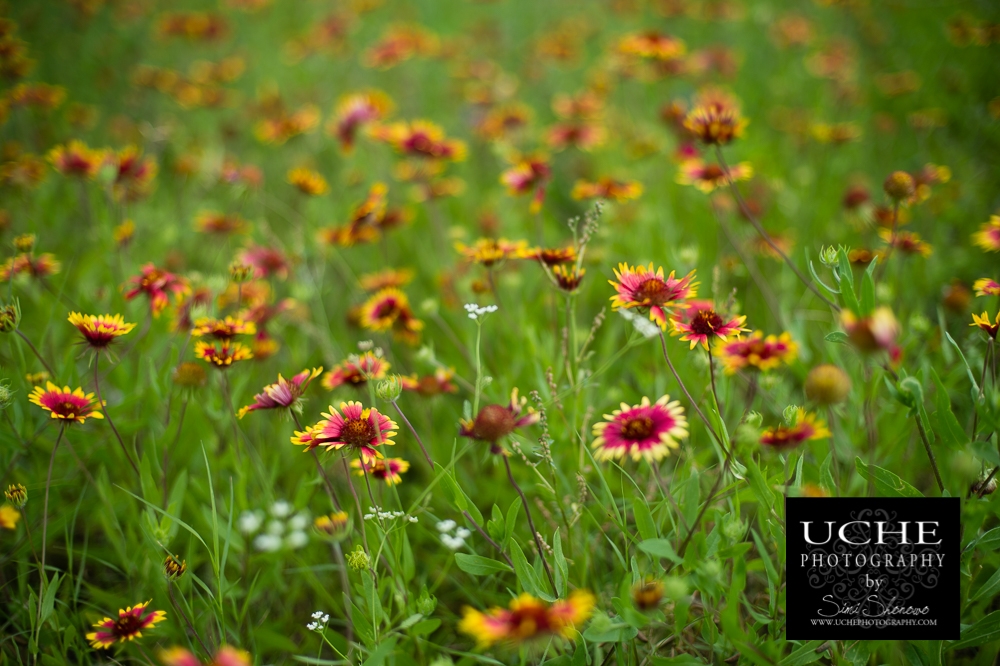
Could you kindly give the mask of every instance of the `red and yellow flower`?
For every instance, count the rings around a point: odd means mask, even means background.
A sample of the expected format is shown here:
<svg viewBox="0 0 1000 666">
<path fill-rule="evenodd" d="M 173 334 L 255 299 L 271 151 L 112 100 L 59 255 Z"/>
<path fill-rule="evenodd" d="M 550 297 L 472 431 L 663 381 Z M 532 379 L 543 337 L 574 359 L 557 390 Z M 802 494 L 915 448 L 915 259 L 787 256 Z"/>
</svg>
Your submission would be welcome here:
<svg viewBox="0 0 1000 666">
<path fill-rule="evenodd" d="M 973 323 L 969 326 L 978 327 L 995 340 L 997 335 L 998 330 L 1000 330 L 1000 311 L 992 324 L 988 314 L 985 310 L 980 316 L 973 313 Z"/>
<path fill-rule="evenodd" d="M 94 393 L 84 394 L 82 387 L 72 390 L 67 386 L 60 388 L 48 380 L 44 389 L 40 386 L 36 386 L 29 398 L 30 402 L 50 412 L 51 418 L 67 421 L 74 421 L 82 424 L 89 418 L 104 419 L 100 405 L 94 401 Z"/>
<path fill-rule="evenodd" d="M 142 631 L 152 628 L 156 624 L 166 619 L 166 611 L 153 611 L 148 608 L 149 602 L 143 602 L 123 610 L 119 610 L 117 618 L 107 617 L 93 625 L 96 631 L 86 634 L 86 638 L 94 648 L 107 649 L 117 642 L 131 641 L 142 636 Z"/>
<path fill-rule="evenodd" d="M 884 241 L 901 252 L 908 255 L 917 254 L 925 258 L 931 255 L 933 250 L 931 245 L 920 238 L 919 234 L 912 232 L 896 230 L 894 234 L 891 229 L 881 229 L 878 234 Z"/>
<path fill-rule="evenodd" d="M 175 647 L 160 651 L 159 659 L 164 666 L 251 666 L 252 662 L 251 656 L 248 652 L 229 646 L 224 645 L 217 650 L 212 660 L 203 664 L 193 653 L 182 647 Z"/>
<path fill-rule="evenodd" d="M 347 385 L 354 387 L 364 386 L 367 381 L 384 379 L 391 364 L 379 355 L 371 351 L 367 351 L 359 355 L 350 357 L 336 366 L 324 376 L 321 383 L 324 388 L 332 390 L 340 386 Z"/>
<path fill-rule="evenodd" d="M 899 325 L 890 308 L 886 306 L 880 306 L 870 315 L 861 317 L 846 309 L 841 312 L 841 324 L 853 344 L 861 350 L 867 352 L 873 352 L 881 350 L 888 351 L 892 354 L 896 347 L 895 343 L 900 331 Z"/>
<path fill-rule="evenodd" d="M 643 193 L 643 185 L 636 181 L 624 181 L 605 176 L 595 181 L 578 180 L 575 184 L 571 194 L 572 198 L 577 200 L 590 199 L 603 199 L 618 202 L 623 202 L 636 199 Z"/>
<path fill-rule="evenodd" d="M 793 448 L 809 440 L 823 439 L 832 436 L 825 423 L 812 413 L 807 413 L 803 408 L 798 408 L 794 424 L 790 425 L 783 424 L 767 429 L 761 434 L 760 443 L 778 450 Z"/>
<path fill-rule="evenodd" d="M 359 459 L 352 460 L 351 467 L 357 470 L 355 474 L 359 476 L 363 476 L 367 473 L 376 479 L 385 481 L 386 484 L 391 486 L 401 483 L 403 473 L 407 472 L 410 466 L 408 461 L 400 458 L 383 458 L 364 463 Z"/>
<path fill-rule="evenodd" d="M 254 396 L 254 402 L 241 408 L 238 413 L 240 420 L 251 411 L 274 409 L 295 409 L 312 380 L 322 373 L 323 368 L 319 367 L 311 370 L 306 369 L 286 380 L 279 373 L 277 382 L 264 387 L 261 393 Z"/>
<path fill-rule="evenodd" d="M 320 196 L 329 192 L 329 186 L 325 178 L 317 172 L 311 170 L 303 167 L 299 167 L 291 170 L 287 173 L 286 181 L 307 196 Z"/>
<path fill-rule="evenodd" d="M 1000 251 L 1000 215 L 992 215 L 989 221 L 981 225 L 980 230 L 975 233 L 972 237 L 974 244 L 986 251 L 991 252 L 996 252 Z"/>
<path fill-rule="evenodd" d="M 408 298 L 400 289 L 388 288 L 380 291 L 373 295 L 361 305 L 359 313 L 359 323 L 365 329 L 376 332 L 391 331 L 394 336 L 410 344 L 415 344 L 419 339 L 419 335 L 424 326 L 423 322 L 416 318 L 410 306 Z"/>
<path fill-rule="evenodd" d="M 89 346 L 96 349 L 103 349 L 113 343 L 115 339 L 128 333 L 134 329 L 135 324 L 125 322 L 122 315 L 86 315 L 75 312 L 71 312 L 67 320 L 80 331 Z"/>
<path fill-rule="evenodd" d="M 71 140 L 67 144 L 58 146 L 49 151 L 47 159 L 57 171 L 63 175 L 88 179 L 94 179 L 106 159 L 106 152 L 101 150 L 89 148 L 86 144 L 78 140 Z"/>
<path fill-rule="evenodd" d="M 226 369 L 236 362 L 247 360 L 253 358 L 253 354 L 251 350 L 241 343 L 226 339 L 217 341 L 208 342 L 200 341 L 195 346 L 195 356 L 220 369 Z"/>
<path fill-rule="evenodd" d="M 698 283 L 694 281 L 694 271 L 677 280 L 674 270 L 665 279 L 662 266 L 654 272 L 652 263 L 647 267 L 640 266 L 632 267 L 622 262 L 614 272 L 619 282 L 609 281 L 616 289 L 616 295 L 611 297 L 613 309 L 624 308 L 649 309 L 649 319 L 656 323 L 662 328 L 666 328 L 667 310 L 696 295 Z"/>
<path fill-rule="evenodd" d="M 467 151 L 466 145 L 463 141 L 447 138 L 442 128 L 435 123 L 425 120 L 415 120 L 408 122 L 404 121 L 374 127 L 371 133 L 373 137 L 389 144 L 398 152 L 408 156 L 451 161 L 460 161 L 464 159 Z"/>
<path fill-rule="evenodd" d="M 988 278 L 981 278 L 974 282 L 973 287 L 976 296 L 993 295 L 1000 295 L 1000 283 Z"/>
<path fill-rule="evenodd" d="M 679 446 L 678 440 L 688 437 L 688 425 L 683 408 L 678 401 L 671 401 L 669 395 L 664 395 L 653 404 L 644 396 L 639 404 L 631 406 L 623 402 L 618 410 L 604 415 L 605 421 L 596 423 L 593 427 L 595 458 L 599 460 L 622 459 L 629 457 L 633 460 L 659 461 Z"/>
<path fill-rule="evenodd" d="M 128 283 L 132 287 L 124 293 L 125 300 L 131 300 L 142 293 L 149 299 L 151 311 L 155 317 L 169 304 L 169 295 L 181 296 L 189 292 L 189 287 L 186 280 L 162 269 L 157 269 L 154 264 L 150 263 L 143 266 L 139 275 L 129 278 Z"/>
<path fill-rule="evenodd" d="M 749 337 L 726 340 L 717 340 L 714 344 L 713 354 L 722 362 L 726 374 L 733 374 L 745 368 L 753 368 L 765 372 L 792 361 L 797 356 L 798 346 L 786 331 L 779 336 L 771 335 L 766 336 L 760 331 L 754 331 Z"/>
<path fill-rule="evenodd" d="M 389 114 L 393 105 L 391 99 L 383 92 L 376 90 L 368 90 L 349 94 L 340 98 L 327 127 L 327 132 L 338 139 L 344 153 L 352 150 L 358 129 L 367 124 L 381 120 Z"/>
<path fill-rule="evenodd" d="M 456 250 L 468 260 L 486 266 L 492 266 L 511 258 L 521 258 L 528 250 L 528 242 L 523 240 L 513 241 L 502 238 L 497 239 L 491 238 L 480 238 L 471 247 L 457 241 L 454 246 Z"/>
<path fill-rule="evenodd" d="M 500 181 L 507 189 L 509 195 L 516 196 L 533 193 L 530 212 L 536 213 L 540 210 L 544 197 L 546 184 L 551 176 L 551 169 L 549 163 L 542 157 L 529 157 L 522 159 L 501 174 Z"/>
<path fill-rule="evenodd" d="M 250 227 L 248 222 L 240 216 L 235 214 L 227 214 L 217 211 L 202 211 L 195 217 L 195 230 L 201 233 L 206 233 L 224 235 L 239 233 L 246 233 Z"/>
<path fill-rule="evenodd" d="M 596 601 L 594 595 L 584 590 L 576 590 L 566 600 L 558 600 L 551 605 L 526 593 L 512 600 L 507 609 L 496 607 L 484 612 L 466 606 L 458 627 L 460 631 L 475 638 L 479 647 L 488 647 L 497 643 L 516 645 L 532 639 L 553 636 L 572 638 L 577 630 L 591 616 Z"/>
<path fill-rule="evenodd" d="M 684 128 L 703 143 L 710 145 L 725 145 L 742 135 L 748 121 L 741 116 L 739 108 L 733 104 L 721 103 L 716 101 L 697 106 L 689 112 L 684 121 Z"/>
<path fill-rule="evenodd" d="M 686 54 L 686 46 L 683 40 L 670 35 L 651 30 L 645 32 L 629 34 L 623 37 L 618 44 L 618 51 L 624 54 L 636 56 L 647 59 L 659 61 L 669 61 L 678 60 Z"/>
<path fill-rule="evenodd" d="M 752 177 L 753 171 L 750 163 L 744 162 L 731 166 L 727 171 L 717 164 L 713 163 L 707 163 L 699 159 L 691 159 L 683 162 L 679 168 L 676 183 L 683 185 L 691 185 L 703 193 L 709 193 L 717 188 L 727 186 L 730 182 L 745 181 Z"/>
<path fill-rule="evenodd" d="M 195 321 L 192 334 L 197 337 L 211 337 L 218 340 L 228 341 L 238 335 L 254 335 L 257 331 L 256 325 L 251 321 L 244 321 L 243 319 L 228 316 L 223 319 L 204 317 Z"/>
<path fill-rule="evenodd" d="M 671 319 L 672 327 L 671 335 L 681 335 L 681 341 L 690 341 L 690 350 L 700 343 L 707 351 L 709 339 L 726 341 L 730 336 L 737 336 L 741 333 L 750 330 L 742 326 L 746 320 L 746 316 L 738 316 L 727 319 L 718 313 L 713 302 L 705 300 L 695 300 L 684 304 L 675 311 Z"/>
<path fill-rule="evenodd" d="M 291 440 L 293 444 L 303 445 L 307 451 L 323 445 L 328 451 L 345 449 L 351 453 L 357 453 L 363 461 L 370 463 L 382 457 L 379 447 L 386 445 L 394 445 L 393 437 L 397 435 L 398 425 L 373 407 L 365 408 L 359 401 L 341 402 L 339 413 L 333 406 L 329 406 L 329 412 L 321 415 L 325 418 L 303 431 L 296 431 Z"/>
<path fill-rule="evenodd" d="M 513 433 L 515 429 L 537 423 L 541 416 L 533 409 L 527 406 L 527 401 L 525 397 L 519 397 L 517 387 L 511 391 L 511 399 L 508 405 L 490 404 L 482 407 L 477 415 L 471 420 L 460 420 L 460 435 L 474 439 L 491 443 L 491 452 L 498 453 L 502 451 L 498 444 L 499 440 Z"/>
</svg>

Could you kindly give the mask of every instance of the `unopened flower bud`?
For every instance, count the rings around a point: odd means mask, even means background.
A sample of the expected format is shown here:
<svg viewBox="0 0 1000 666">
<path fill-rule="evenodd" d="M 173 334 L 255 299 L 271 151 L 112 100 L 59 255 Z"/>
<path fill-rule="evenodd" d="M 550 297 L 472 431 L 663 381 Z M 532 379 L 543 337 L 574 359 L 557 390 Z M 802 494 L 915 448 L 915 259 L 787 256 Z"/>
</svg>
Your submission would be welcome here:
<svg viewBox="0 0 1000 666">
<path fill-rule="evenodd" d="M 343 511 L 338 511 L 330 514 L 317 517 L 314 522 L 315 529 L 322 535 L 338 542 L 344 540 L 349 534 L 351 522 L 348 514 Z"/>
<path fill-rule="evenodd" d="M 253 269 L 250 265 L 237 261 L 233 261 L 229 267 L 229 271 L 232 282 L 239 284 L 247 282 L 253 276 Z"/>
<path fill-rule="evenodd" d="M 9 380 L 2 380 L 0 383 L 0 410 L 4 409 L 10 405 L 13 401 L 14 396 L 14 392 L 10 387 Z"/>
<path fill-rule="evenodd" d="M 762 424 L 763 420 L 763 416 L 758 412 L 754 411 L 750 411 L 744 418 L 744 422 L 748 425 L 754 428 L 759 428 Z"/>
<path fill-rule="evenodd" d="M 402 383 L 401 378 L 397 375 L 392 375 L 381 381 L 376 386 L 376 394 L 381 400 L 392 403 L 398 399 L 402 391 Z"/>
<path fill-rule="evenodd" d="M 20 308 L 15 304 L 9 304 L 0 308 L 0 332 L 8 333 L 14 331 L 18 326 L 20 322 Z"/>
<path fill-rule="evenodd" d="M 916 184 L 913 177 L 909 173 L 902 171 L 895 171 L 888 176 L 884 183 L 883 187 L 886 194 L 893 200 L 898 202 L 903 200 L 908 199 L 914 195 L 916 188 Z"/>
<path fill-rule="evenodd" d="M 7 500 L 11 502 L 18 509 L 22 508 L 27 503 L 27 491 L 24 485 L 20 484 L 12 484 L 7 487 L 4 494 Z"/>
<path fill-rule="evenodd" d="M 830 246 L 822 247 L 820 251 L 819 257 L 822 264 L 829 267 L 837 266 L 839 263 L 837 248 Z"/>
<path fill-rule="evenodd" d="M 13 245 L 18 252 L 26 253 L 31 251 L 33 248 L 37 237 L 33 234 L 22 234 L 15 237 L 13 241 Z"/>
<path fill-rule="evenodd" d="M 173 376 L 174 382 L 180 386 L 190 388 L 202 387 L 206 382 L 207 376 L 203 367 L 199 364 L 191 362 L 183 362 L 174 371 Z"/>
<path fill-rule="evenodd" d="M 806 379 L 804 388 L 807 398 L 821 405 L 831 405 L 843 402 L 847 397 L 851 389 L 851 382 L 848 376 L 843 370 L 836 366 L 824 363 L 811 369 Z"/>
<path fill-rule="evenodd" d="M 656 579 L 649 578 L 632 587 L 631 594 L 634 605 L 640 610 L 644 611 L 654 609 L 658 607 L 663 597 L 663 583 Z"/>
<path fill-rule="evenodd" d="M 796 425 L 800 409 L 799 406 L 790 404 L 784 409 L 782 414 L 785 422 L 788 427 L 792 427 Z"/>
<path fill-rule="evenodd" d="M 168 554 L 165 559 L 163 565 L 163 572 L 168 581 L 175 581 L 182 577 L 186 571 L 186 561 L 182 560 L 172 555 Z"/>
<path fill-rule="evenodd" d="M 358 571 L 367 570 L 370 566 L 370 558 L 364 550 L 362 546 L 358 544 L 355 549 L 348 554 L 347 559 L 348 564 L 353 570 Z"/>
</svg>

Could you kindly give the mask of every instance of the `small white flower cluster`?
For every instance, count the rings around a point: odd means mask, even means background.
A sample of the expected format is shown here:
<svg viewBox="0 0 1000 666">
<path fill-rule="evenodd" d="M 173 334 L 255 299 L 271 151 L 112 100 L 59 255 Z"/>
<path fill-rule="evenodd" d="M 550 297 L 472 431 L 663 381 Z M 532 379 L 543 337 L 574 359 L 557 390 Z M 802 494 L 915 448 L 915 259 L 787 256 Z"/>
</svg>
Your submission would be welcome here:
<svg viewBox="0 0 1000 666">
<path fill-rule="evenodd" d="M 311 616 L 315 621 L 306 625 L 310 631 L 322 632 L 325 628 L 326 624 L 329 622 L 330 616 L 322 611 L 316 611 Z"/>
<path fill-rule="evenodd" d="M 244 511 L 239 517 L 237 523 L 238 529 L 248 537 L 258 532 L 263 525 L 265 531 L 253 538 L 253 545 L 256 550 L 263 552 L 275 552 L 284 548 L 297 549 L 304 547 L 309 539 L 306 529 L 311 522 L 308 513 L 303 511 L 293 515 L 294 507 L 286 501 L 280 500 L 271 505 L 269 512 L 272 518 L 264 525 L 266 515 L 262 510 Z"/>
<path fill-rule="evenodd" d="M 660 328 L 654 323 L 649 320 L 626 309 L 620 309 L 616 311 L 634 326 L 637 331 L 644 337 L 648 339 L 656 337 L 660 334 Z"/>
<path fill-rule="evenodd" d="M 478 304 L 470 303 L 463 306 L 467 312 L 470 319 L 476 320 L 483 316 L 497 311 L 499 306 L 495 305 L 484 306 L 480 307 Z"/>
<path fill-rule="evenodd" d="M 439 522 L 436 525 L 437 530 L 441 533 L 441 541 L 450 551 L 455 551 L 463 547 L 467 538 L 471 536 L 471 531 L 463 527 L 458 527 L 454 520 L 447 519 Z M 454 535 L 450 534 L 454 529 Z"/>
<path fill-rule="evenodd" d="M 386 511 L 377 506 L 373 506 L 369 510 L 363 517 L 364 520 L 371 520 L 377 518 L 380 520 L 391 520 L 399 518 L 404 518 L 407 522 L 414 523 L 418 522 L 418 518 L 415 516 L 407 516 L 403 511 Z"/>
</svg>

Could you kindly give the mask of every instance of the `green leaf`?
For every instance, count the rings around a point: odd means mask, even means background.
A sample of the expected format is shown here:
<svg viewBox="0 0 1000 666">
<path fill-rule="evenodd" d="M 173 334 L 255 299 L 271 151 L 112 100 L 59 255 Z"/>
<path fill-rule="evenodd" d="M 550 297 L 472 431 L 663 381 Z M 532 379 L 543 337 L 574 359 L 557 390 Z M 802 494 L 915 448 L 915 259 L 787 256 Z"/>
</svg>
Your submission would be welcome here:
<svg viewBox="0 0 1000 666">
<path fill-rule="evenodd" d="M 54 608 L 55 597 L 61 584 L 66 576 L 60 577 L 57 572 L 48 583 L 45 589 L 44 595 L 41 602 L 41 622 L 43 623 L 52 615 Z"/>
<path fill-rule="evenodd" d="M 847 344 L 849 340 L 847 334 L 841 331 L 834 331 L 827 334 L 824 339 L 829 342 L 840 344 Z"/>
<path fill-rule="evenodd" d="M 866 270 L 862 276 L 861 295 L 860 302 L 861 316 L 869 316 L 875 309 L 875 287 L 873 277 L 870 271 Z M 876 259 L 871 262 L 870 267 L 874 266 Z"/>
<path fill-rule="evenodd" d="M 981 588 L 973 595 L 969 598 L 969 602 L 973 602 L 984 597 L 992 598 L 1000 589 L 1000 569 L 999 567 Z"/>
<path fill-rule="evenodd" d="M 517 519 L 518 513 L 521 508 L 521 503 L 519 498 L 515 498 L 508 510 L 505 522 L 505 533 L 503 541 L 500 545 L 505 549 L 510 541 L 512 537 L 517 524 Z"/>
<path fill-rule="evenodd" d="M 947 339 L 957 351 L 966 368 L 968 376 L 972 385 L 974 394 L 979 392 L 979 387 L 974 374 L 964 354 L 958 344 L 948 332 L 944 332 Z"/>
<path fill-rule="evenodd" d="M 824 643 L 820 640 L 814 640 L 804 644 L 795 650 L 779 662 L 779 666 L 801 666 L 815 662 L 822 658 L 826 655 L 826 650 L 819 652 L 815 649 Z"/>
<path fill-rule="evenodd" d="M 775 499 L 774 494 L 759 467 L 756 461 L 752 458 L 748 458 L 747 469 L 747 479 L 755 496 L 764 508 L 769 509 L 774 505 Z"/>
<path fill-rule="evenodd" d="M 513 571 L 506 563 L 482 556 L 462 553 L 457 553 L 455 556 L 456 563 L 459 569 L 474 576 L 485 576 L 501 572 L 511 572 Z"/>
<path fill-rule="evenodd" d="M 947 650 L 970 648 L 1000 640 L 1000 611 L 996 611 L 989 614 L 965 629 L 961 634 L 960 640 L 954 642 L 947 646 Z"/>
<path fill-rule="evenodd" d="M 953 412 L 949 392 L 932 366 L 929 371 L 936 390 L 934 400 L 936 411 L 930 417 L 932 427 L 939 440 L 946 446 L 957 449 L 966 445 L 969 439 Z"/>
<path fill-rule="evenodd" d="M 561 598 L 566 598 L 568 591 L 568 564 L 564 556 L 561 541 L 560 531 L 557 529 L 554 534 L 553 541 L 553 550 L 554 578 L 557 596 Z"/>
<path fill-rule="evenodd" d="M 635 498 L 632 503 L 633 509 L 633 513 L 637 529 L 642 539 L 652 539 L 658 536 L 656 526 L 649 509 L 644 498 L 640 496 Z"/>
<path fill-rule="evenodd" d="M 809 271 L 814 281 L 821 286 L 831 294 L 839 294 L 840 290 L 826 284 L 819 276 L 811 259 L 808 262 Z"/>
<path fill-rule="evenodd" d="M 974 455 L 992 465 L 1000 465 L 1000 453 L 994 445 L 988 442 L 980 441 L 970 443 L 969 447 Z"/>
<path fill-rule="evenodd" d="M 513 540 L 510 543 L 511 558 L 514 565 L 514 569 L 521 587 L 527 592 L 536 596 L 542 597 L 540 584 L 534 570 L 528 562 L 523 552 L 517 542 Z M 553 596 L 545 595 L 549 601 L 553 600 Z"/>
<path fill-rule="evenodd" d="M 862 461 L 860 457 L 855 457 L 856 468 L 859 474 L 865 479 L 873 482 L 876 489 L 884 495 L 892 497 L 924 497 L 921 492 L 895 474 L 883 468 L 874 465 L 869 466 Z"/>
<path fill-rule="evenodd" d="M 669 540 L 658 538 L 654 539 L 645 540 L 638 544 L 638 548 L 644 552 L 658 558 L 667 559 L 677 564 L 681 564 L 682 561 L 675 551 Z"/>
<path fill-rule="evenodd" d="M 364 662 L 362 666 L 381 666 L 394 649 L 397 640 L 397 636 L 390 636 L 388 639 L 378 645 L 372 652 L 368 659 Z"/>
</svg>

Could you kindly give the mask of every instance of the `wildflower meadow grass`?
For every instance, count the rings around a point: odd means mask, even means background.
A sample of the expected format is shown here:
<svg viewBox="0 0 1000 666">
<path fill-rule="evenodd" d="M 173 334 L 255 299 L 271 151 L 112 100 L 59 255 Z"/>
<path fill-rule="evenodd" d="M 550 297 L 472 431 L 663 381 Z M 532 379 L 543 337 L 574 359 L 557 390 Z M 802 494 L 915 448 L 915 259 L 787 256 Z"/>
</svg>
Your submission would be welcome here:
<svg viewBox="0 0 1000 666">
<path fill-rule="evenodd" d="M 1000 238 L 1000 9 L 990 2 L 707 0 L 300 0 L 3 0 L 0 8 L 0 516 L 0 664 L 329 665 L 549 664 L 555 666 L 995 664 L 1000 646 L 1000 387 L 996 384 Z M 790 640 L 787 634 L 785 497 L 960 497 L 959 598 L 961 626 L 950 640 Z"/>
</svg>

